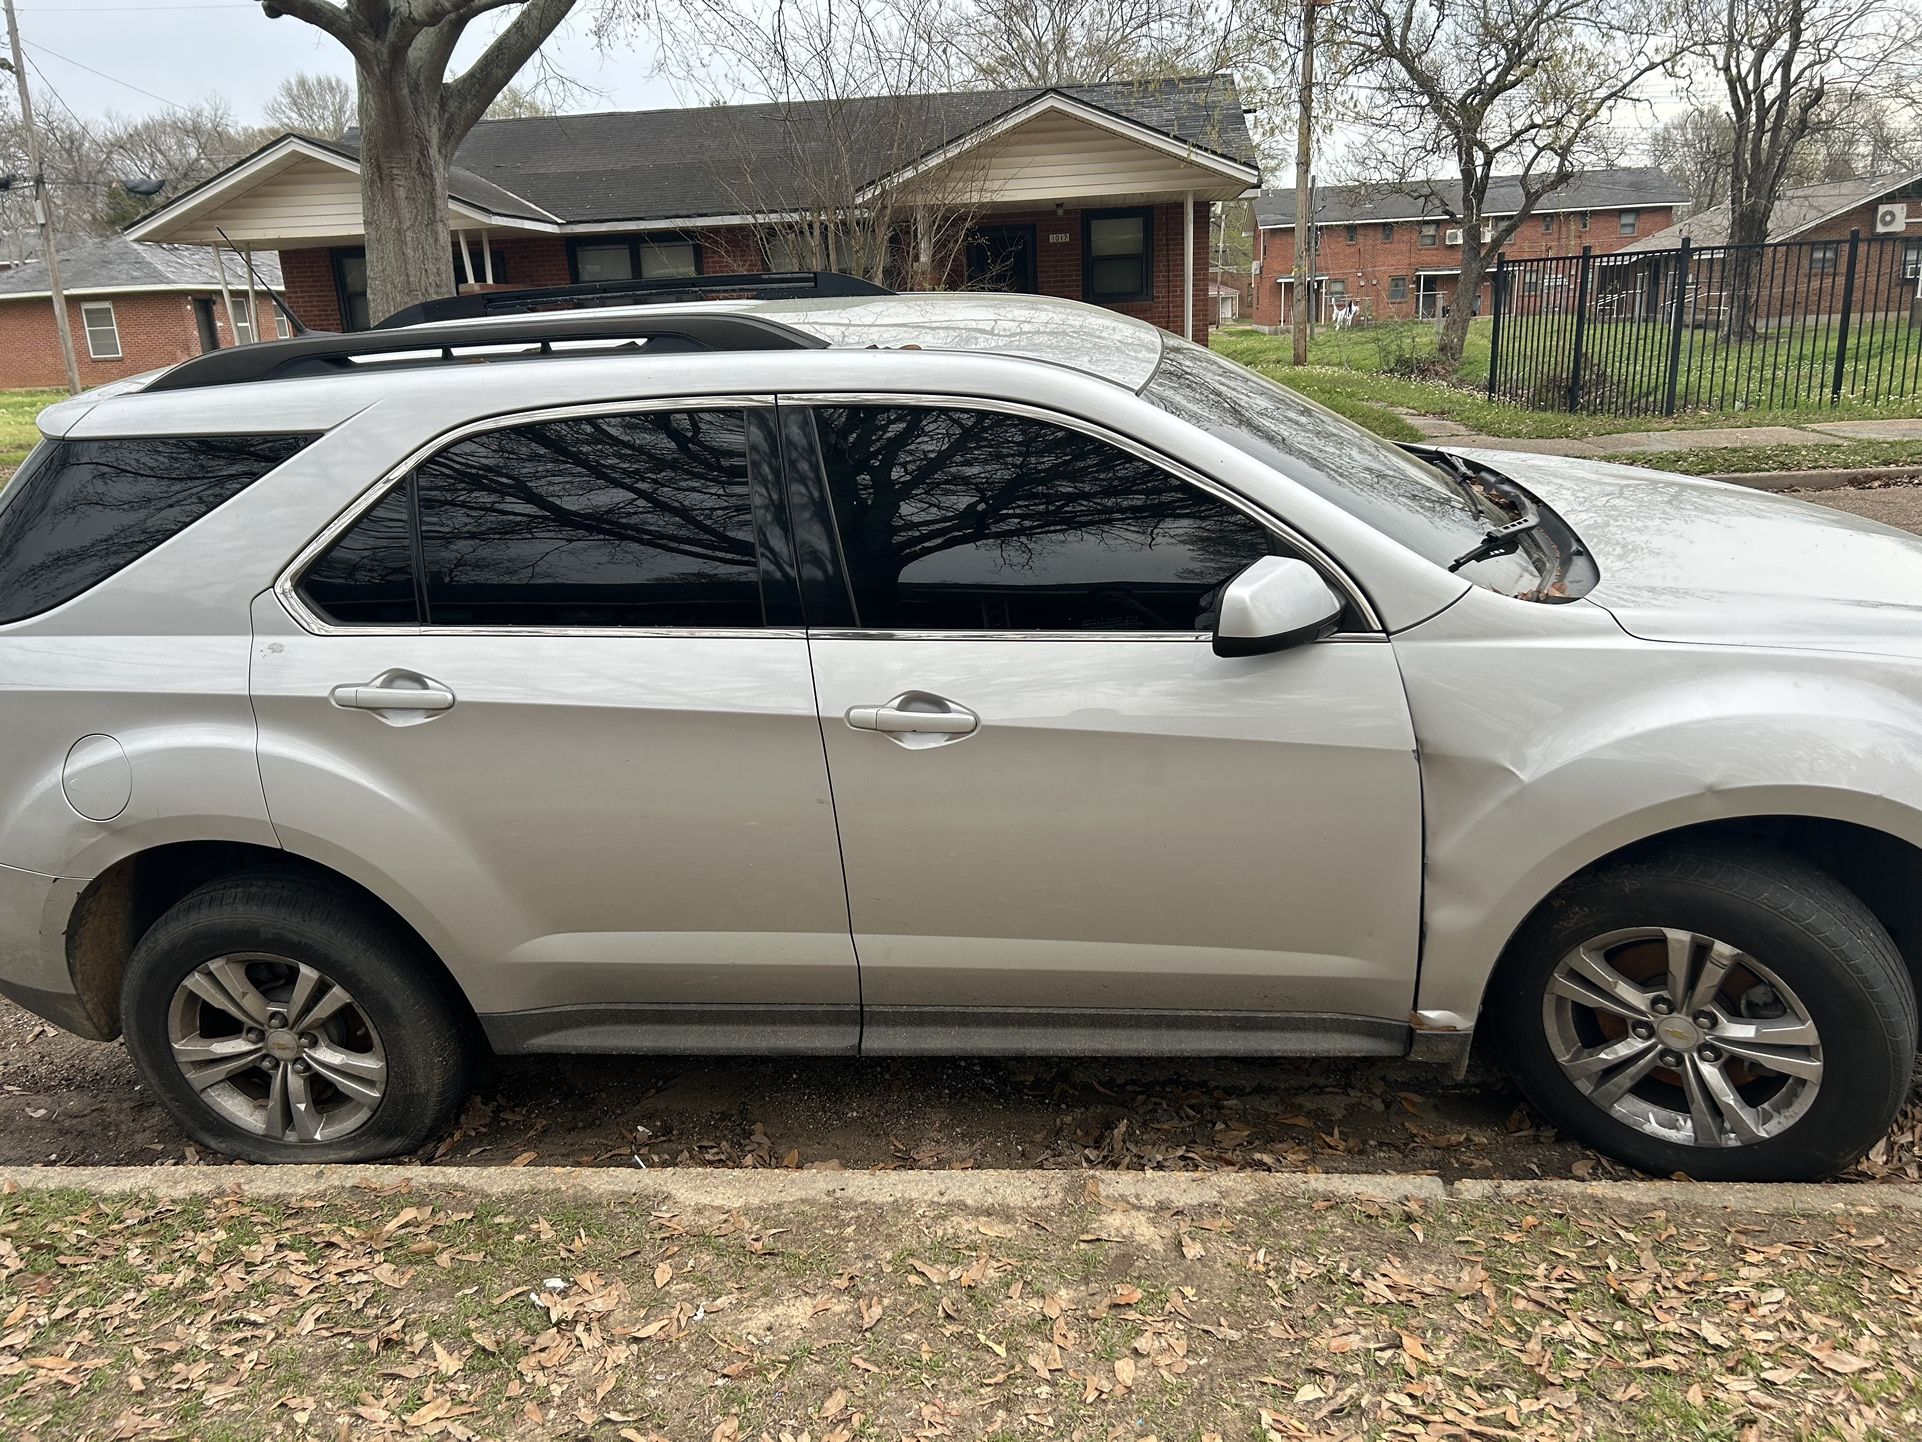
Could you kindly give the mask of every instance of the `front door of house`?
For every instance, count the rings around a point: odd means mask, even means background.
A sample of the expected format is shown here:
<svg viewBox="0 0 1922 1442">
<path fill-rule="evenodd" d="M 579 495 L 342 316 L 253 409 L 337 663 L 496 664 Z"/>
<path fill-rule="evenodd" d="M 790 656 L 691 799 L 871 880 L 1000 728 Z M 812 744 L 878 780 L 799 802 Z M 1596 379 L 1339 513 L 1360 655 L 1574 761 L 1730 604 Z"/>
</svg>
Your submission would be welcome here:
<svg viewBox="0 0 1922 1442">
<path fill-rule="evenodd" d="M 977 227 L 969 233 L 965 247 L 966 278 L 969 289 L 1033 294 L 1037 292 L 1036 275 L 1036 228 L 1032 225 L 990 225 Z"/>
</svg>

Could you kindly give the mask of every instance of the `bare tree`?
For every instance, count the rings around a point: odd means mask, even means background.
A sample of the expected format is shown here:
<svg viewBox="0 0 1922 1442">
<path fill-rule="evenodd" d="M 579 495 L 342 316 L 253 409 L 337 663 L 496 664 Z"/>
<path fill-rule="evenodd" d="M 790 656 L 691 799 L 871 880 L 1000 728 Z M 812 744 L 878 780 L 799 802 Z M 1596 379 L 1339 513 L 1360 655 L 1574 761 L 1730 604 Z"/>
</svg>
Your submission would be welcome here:
<svg viewBox="0 0 1922 1442">
<path fill-rule="evenodd" d="M 929 24 L 943 35 L 974 81 L 1005 87 L 1048 86 L 1181 74 L 1213 73 L 1231 64 L 1231 46 L 1244 32 L 1237 24 L 1233 0 L 963 0 L 936 10 Z"/>
<path fill-rule="evenodd" d="M 551 115 L 557 113 L 538 87 L 515 82 L 507 85 L 488 107 L 483 117 L 488 120 L 533 118 Z"/>
<path fill-rule="evenodd" d="M 357 104 L 352 85 L 338 76 L 324 73 L 298 72 L 285 78 L 263 109 L 264 120 L 276 128 L 328 139 L 338 138 L 354 125 L 357 113 Z"/>
<path fill-rule="evenodd" d="M 730 133 L 712 147 L 711 173 L 738 212 L 753 217 L 773 266 L 834 269 L 892 283 L 940 284 L 959 270 L 983 181 L 982 158 L 973 154 L 923 168 L 914 166 L 943 142 L 991 114 L 976 97 L 942 92 L 951 77 L 951 49 L 935 31 L 892 0 L 685 0 L 664 32 L 664 42 L 703 99 L 718 104 L 744 91 L 765 101 L 729 110 Z"/>
<path fill-rule="evenodd" d="M 1767 239 L 1770 212 L 1795 173 L 1798 152 L 1811 137 L 1831 128 L 1850 110 L 1877 96 L 1908 94 L 1918 75 L 1915 47 L 1922 42 L 1922 23 L 1907 0 L 1701 0 L 1692 13 L 1695 38 L 1726 90 L 1731 137 L 1729 241 L 1735 244 L 1757 244 Z"/>
<path fill-rule="evenodd" d="M 1367 123 L 1372 139 L 1362 147 L 1370 172 L 1407 178 L 1445 167 L 1454 185 L 1409 187 L 1462 231 L 1459 280 L 1437 347 L 1443 360 L 1458 361 L 1488 264 L 1542 201 L 1591 166 L 1613 158 L 1613 121 L 1651 74 L 1673 66 L 1682 46 L 1666 36 L 1640 0 L 1351 0 L 1334 11 L 1331 37 L 1347 73 L 1340 95 L 1349 117 Z M 1517 177 L 1512 201 L 1489 213 L 1490 182 L 1498 175 Z"/>
<path fill-rule="evenodd" d="M 1733 133 L 1725 112 L 1713 107 L 1695 106 L 1652 129 L 1648 142 L 1649 159 L 1689 194 L 1691 204 L 1700 209 L 1715 205 L 1727 198 Z"/>
<path fill-rule="evenodd" d="M 1809 142 L 1850 106 L 1878 95 L 1908 95 L 1917 77 L 1915 46 L 1922 41 L 1922 25 L 1908 0 L 1694 0 L 1684 14 L 1691 40 L 1725 90 L 1730 133 L 1728 242 L 1746 248 L 1767 241 L 1771 212 L 1809 154 Z M 1723 333 L 1737 338 L 1754 333 L 1754 283 L 1760 252 L 1738 250 L 1730 255 L 1724 281 Z"/>
<path fill-rule="evenodd" d="M 576 7 L 575 0 L 281 0 L 261 0 L 264 14 L 301 20 L 341 43 L 355 62 L 361 142 L 361 182 L 370 314 L 381 318 L 409 304 L 450 294 L 453 286 L 447 201 L 449 172 L 457 146 L 538 49 Z M 495 11 L 512 13 L 502 28 L 463 72 L 450 74 L 453 51 L 472 23 Z"/>
</svg>

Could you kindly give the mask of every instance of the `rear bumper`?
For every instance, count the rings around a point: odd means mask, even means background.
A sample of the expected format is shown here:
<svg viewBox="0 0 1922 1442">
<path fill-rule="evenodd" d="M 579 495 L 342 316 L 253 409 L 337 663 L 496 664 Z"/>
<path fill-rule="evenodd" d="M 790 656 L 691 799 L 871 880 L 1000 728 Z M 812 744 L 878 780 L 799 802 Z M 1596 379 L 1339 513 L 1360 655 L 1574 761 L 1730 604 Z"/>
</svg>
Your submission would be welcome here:
<svg viewBox="0 0 1922 1442">
<path fill-rule="evenodd" d="M 92 1039 L 105 1039 L 75 993 L 65 951 L 65 926 L 84 882 L 0 866 L 0 994 L 59 1027 Z"/>
</svg>

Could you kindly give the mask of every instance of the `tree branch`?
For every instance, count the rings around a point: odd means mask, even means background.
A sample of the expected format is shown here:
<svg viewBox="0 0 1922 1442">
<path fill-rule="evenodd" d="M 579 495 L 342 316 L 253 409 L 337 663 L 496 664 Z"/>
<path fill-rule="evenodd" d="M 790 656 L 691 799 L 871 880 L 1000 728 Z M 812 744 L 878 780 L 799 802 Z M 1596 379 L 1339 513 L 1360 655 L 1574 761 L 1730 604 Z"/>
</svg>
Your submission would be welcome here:
<svg viewBox="0 0 1922 1442">
<path fill-rule="evenodd" d="M 462 75 L 443 84 L 442 141 L 450 155 L 455 145 L 474 127 L 491 103 L 574 8 L 576 0 L 528 0 L 519 13 Z M 483 0 L 469 0 L 460 10 L 480 3 L 482 8 L 494 8 Z"/>
<path fill-rule="evenodd" d="M 366 57 L 373 41 L 349 10 L 325 0 L 262 0 L 262 12 L 268 18 L 290 17 L 316 27 L 343 45 L 357 60 Z"/>
</svg>

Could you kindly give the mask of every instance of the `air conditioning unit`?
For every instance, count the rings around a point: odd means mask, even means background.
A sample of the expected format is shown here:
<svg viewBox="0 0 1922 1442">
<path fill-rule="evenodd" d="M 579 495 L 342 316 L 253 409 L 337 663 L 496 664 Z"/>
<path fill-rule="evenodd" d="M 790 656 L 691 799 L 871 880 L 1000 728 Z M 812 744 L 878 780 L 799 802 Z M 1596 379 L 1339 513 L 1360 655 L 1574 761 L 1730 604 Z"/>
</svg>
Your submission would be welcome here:
<svg viewBox="0 0 1922 1442">
<path fill-rule="evenodd" d="M 1460 228 L 1452 228 L 1445 231 L 1444 236 L 1444 244 L 1451 247 L 1458 247 L 1462 245 L 1464 238 L 1464 231 Z"/>
<path fill-rule="evenodd" d="M 1905 229 L 1909 220 L 1908 207 L 1902 203 L 1885 203 L 1877 206 L 1874 221 L 1874 233 L 1879 234 L 1899 233 Z"/>
</svg>

